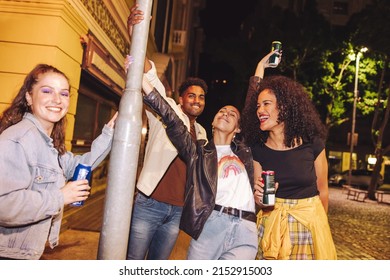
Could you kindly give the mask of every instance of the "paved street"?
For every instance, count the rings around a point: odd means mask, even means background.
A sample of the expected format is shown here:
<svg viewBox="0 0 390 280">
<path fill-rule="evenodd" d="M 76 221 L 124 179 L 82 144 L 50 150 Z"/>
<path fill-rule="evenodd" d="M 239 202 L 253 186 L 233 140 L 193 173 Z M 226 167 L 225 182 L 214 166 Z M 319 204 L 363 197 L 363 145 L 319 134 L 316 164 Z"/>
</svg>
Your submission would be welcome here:
<svg viewBox="0 0 390 280">
<path fill-rule="evenodd" d="M 379 203 L 367 199 L 363 202 L 348 200 L 340 188 L 330 188 L 329 220 L 339 259 L 344 260 L 390 260 L 390 195 L 385 195 L 384 200 L 385 203 Z M 47 249 L 41 259 L 67 259 L 72 260 L 83 259 L 92 260 L 96 259 L 98 249 L 99 233 L 104 204 L 104 199 L 103 195 L 96 195 L 95 197 L 91 197 L 79 212 L 70 215 L 65 213 L 64 228 L 69 227 L 69 229 L 64 231 L 60 237 L 60 245 L 53 250 Z M 186 234 L 181 233 L 170 259 L 185 259 L 186 250 L 189 239 Z"/>
<path fill-rule="evenodd" d="M 385 203 L 379 203 L 366 199 L 364 203 L 346 199 L 346 194 L 342 192 L 340 188 L 330 188 L 329 221 L 331 228 L 339 259 L 350 260 L 354 259 L 367 260 L 386 260 L 390 259 L 390 195 L 386 195 Z"/>
</svg>

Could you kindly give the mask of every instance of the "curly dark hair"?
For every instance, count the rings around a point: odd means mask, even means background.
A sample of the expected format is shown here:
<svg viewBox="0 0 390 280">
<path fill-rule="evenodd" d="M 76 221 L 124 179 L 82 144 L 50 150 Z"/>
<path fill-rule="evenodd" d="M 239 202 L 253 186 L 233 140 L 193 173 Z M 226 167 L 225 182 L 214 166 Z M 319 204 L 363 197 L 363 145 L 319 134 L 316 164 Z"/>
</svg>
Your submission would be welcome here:
<svg viewBox="0 0 390 280">
<path fill-rule="evenodd" d="M 34 85 L 38 82 L 39 76 L 45 73 L 52 72 L 60 74 L 64 76 L 69 83 L 68 77 L 62 72 L 56 68 L 50 65 L 44 64 L 39 64 L 35 66 L 35 67 L 25 78 L 23 84 L 19 90 L 18 94 L 16 96 L 9 107 L 5 110 L 0 118 L 0 134 L 6 129 L 11 126 L 21 121 L 25 113 L 32 113 L 31 109 L 26 99 L 26 93 L 31 92 Z M 65 139 L 66 117 L 63 117 L 61 120 L 54 124 L 54 127 L 51 136 L 53 140 L 53 145 L 58 151 L 60 155 L 64 154 L 66 151 L 65 143 Z"/>
<path fill-rule="evenodd" d="M 205 93 L 206 94 L 208 90 L 208 87 L 205 81 L 202 79 L 195 77 L 189 77 L 180 85 L 179 90 L 179 96 L 183 96 L 181 95 L 186 91 L 188 87 L 193 86 L 198 86 L 202 88 Z"/>
<path fill-rule="evenodd" d="M 295 147 L 297 144 L 296 140 L 302 139 L 303 142 L 312 142 L 316 136 L 325 141 L 327 137 L 327 128 L 322 122 L 320 116 L 304 87 L 299 83 L 289 78 L 282 76 L 270 76 L 263 79 L 259 84 L 257 93 L 247 100 L 242 115 L 243 136 L 247 145 L 251 146 L 256 143 L 265 143 L 269 135 L 269 132 L 260 130 L 260 122 L 257 116 L 257 99 L 259 94 L 263 91 L 267 89 L 276 95 L 277 107 L 279 111 L 278 122 L 285 122 L 284 131 L 284 144 L 288 147 Z"/>
</svg>

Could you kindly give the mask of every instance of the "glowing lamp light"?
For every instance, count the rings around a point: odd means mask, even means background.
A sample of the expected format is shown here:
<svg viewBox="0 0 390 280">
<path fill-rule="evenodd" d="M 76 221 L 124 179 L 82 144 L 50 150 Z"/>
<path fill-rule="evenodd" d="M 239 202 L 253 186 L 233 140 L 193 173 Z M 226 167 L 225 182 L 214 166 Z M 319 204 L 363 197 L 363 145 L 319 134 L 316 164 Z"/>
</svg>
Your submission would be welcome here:
<svg viewBox="0 0 390 280">
<path fill-rule="evenodd" d="M 375 165 L 377 160 L 377 158 L 375 157 L 368 157 L 368 163 L 371 165 Z"/>
</svg>

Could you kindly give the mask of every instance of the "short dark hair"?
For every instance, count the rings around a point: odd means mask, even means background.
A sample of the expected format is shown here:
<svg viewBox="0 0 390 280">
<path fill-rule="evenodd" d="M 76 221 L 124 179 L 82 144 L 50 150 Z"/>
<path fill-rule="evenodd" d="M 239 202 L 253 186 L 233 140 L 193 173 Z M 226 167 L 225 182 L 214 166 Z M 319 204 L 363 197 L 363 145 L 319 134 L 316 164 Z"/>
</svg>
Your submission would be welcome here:
<svg viewBox="0 0 390 280">
<path fill-rule="evenodd" d="M 186 91 L 188 87 L 193 86 L 198 86 L 202 88 L 205 93 L 206 94 L 208 90 L 208 87 L 205 81 L 202 79 L 195 77 L 189 77 L 180 85 L 179 90 L 179 96 L 183 96 L 181 95 Z"/>
</svg>

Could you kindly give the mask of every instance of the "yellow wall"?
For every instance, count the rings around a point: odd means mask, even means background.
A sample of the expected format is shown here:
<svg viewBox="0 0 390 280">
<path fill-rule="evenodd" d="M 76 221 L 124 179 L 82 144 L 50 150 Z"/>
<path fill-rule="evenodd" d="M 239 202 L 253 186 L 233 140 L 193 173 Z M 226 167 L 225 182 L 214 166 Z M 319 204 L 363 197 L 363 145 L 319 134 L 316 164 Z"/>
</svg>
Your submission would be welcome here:
<svg viewBox="0 0 390 280">
<path fill-rule="evenodd" d="M 0 113 L 4 110 L 13 99 L 21 85 L 26 74 L 38 63 L 45 63 L 53 65 L 65 73 L 70 78 L 72 99 L 68 115 L 68 125 L 66 134 L 67 142 L 67 148 L 70 148 L 70 140 L 73 136 L 74 118 L 76 110 L 77 94 L 79 86 L 83 53 L 80 37 L 88 32 L 88 27 L 66 0 L 48 0 L 44 1 L 0 1 L 0 83 L 2 87 L 2 93 L 0 97 Z"/>
</svg>

